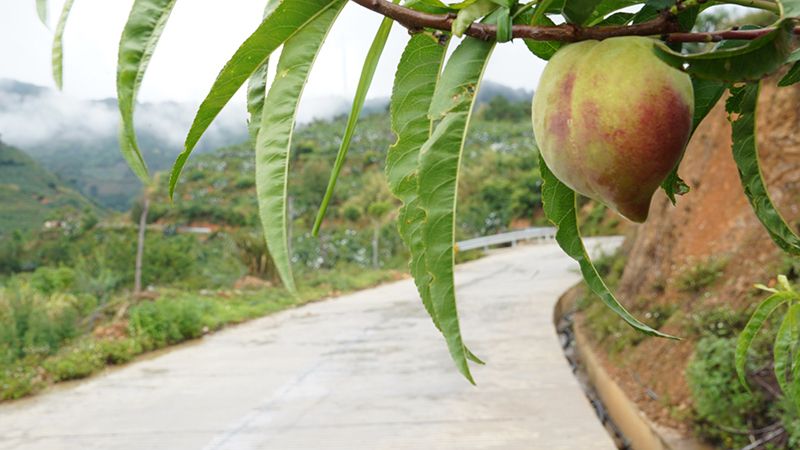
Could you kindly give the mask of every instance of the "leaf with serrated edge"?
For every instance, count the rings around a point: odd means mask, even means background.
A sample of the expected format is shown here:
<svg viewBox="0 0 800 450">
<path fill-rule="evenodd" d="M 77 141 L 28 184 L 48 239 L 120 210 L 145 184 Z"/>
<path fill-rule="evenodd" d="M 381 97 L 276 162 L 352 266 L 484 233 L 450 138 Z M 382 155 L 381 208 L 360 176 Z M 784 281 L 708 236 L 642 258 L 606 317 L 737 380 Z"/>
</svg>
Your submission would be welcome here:
<svg viewBox="0 0 800 450">
<path fill-rule="evenodd" d="M 738 168 L 743 189 L 756 215 L 779 248 L 790 254 L 800 255 L 800 240 L 783 218 L 773 203 L 766 188 L 760 166 L 756 140 L 756 126 L 757 104 L 761 82 L 752 82 L 745 85 L 745 94 L 738 109 L 739 115 L 737 119 L 732 122 L 732 150 L 734 159 Z"/>
<path fill-rule="evenodd" d="M 262 122 L 256 145 L 256 184 L 260 215 L 270 253 L 286 288 L 292 293 L 297 294 L 291 268 L 291 257 L 288 252 L 287 198 L 288 194 L 289 155 L 298 104 L 310 70 L 326 36 L 347 0 L 338 0 L 330 7 L 325 9 L 301 30 L 285 43 L 277 66 L 275 80 L 270 88 L 262 115 Z"/>
<path fill-rule="evenodd" d="M 691 78 L 694 95 L 694 109 L 693 124 L 687 145 L 699 125 L 716 104 L 724 93 L 729 84 L 721 82 Z M 675 194 L 687 193 L 680 188 L 687 189 L 685 184 L 678 175 L 678 170 L 684 155 L 682 154 L 680 159 L 676 165 L 661 186 L 674 206 L 676 202 Z"/>
<path fill-rule="evenodd" d="M 149 182 L 148 170 L 139 148 L 134 129 L 133 114 L 138 91 L 154 51 L 166 25 L 175 4 L 177 0 L 135 0 L 120 40 L 117 71 L 117 95 L 124 133 L 120 133 L 120 150 L 133 170 L 145 183 Z"/>
<path fill-rule="evenodd" d="M 52 65 L 53 75 L 56 85 L 60 91 L 63 87 L 63 35 L 67 20 L 74 0 L 66 0 L 63 7 L 55 30 L 52 51 Z"/>
<path fill-rule="evenodd" d="M 269 58 L 267 58 L 250 77 L 247 88 L 247 109 L 250 116 L 248 123 L 248 131 L 251 143 L 255 148 L 261 123 L 261 116 L 266 98 L 267 82 L 267 75 L 269 63 Z M 280 3 L 280 0 L 269 0 L 265 7 L 262 20 L 266 20 L 269 16 L 277 7 Z"/>
<path fill-rule="evenodd" d="M 431 277 L 430 287 L 432 302 L 451 354 L 459 370 L 470 382 L 474 383 L 467 363 L 468 353 L 461 336 L 456 304 L 454 278 L 454 249 L 455 215 L 457 195 L 457 181 L 466 132 L 481 79 L 495 44 L 466 37 L 449 59 L 434 93 L 428 118 L 443 117 L 421 149 L 418 180 L 419 206 L 425 211 L 426 217 L 422 224 L 422 241 L 425 248 L 425 262 Z"/>
<path fill-rule="evenodd" d="M 664 47 L 657 45 L 653 48 L 657 56 L 667 63 L 683 70 L 695 77 L 720 81 L 733 82 L 744 80 L 757 80 L 765 77 L 774 72 L 784 65 L 792 51 L 791 39 L 793 34 L 794 20 L 785 20 L 779 24 L 775 30 L 765 35 L 753 40 L 741 47 L 691 55 L 684 55 L 669 50 Z"/>
<path fill-rule="evenodd" d="M 384 18 L 373 41 L 364 63 L 346 127 L 323 200 L 312 230 L 312 235 L 317 236 L 320 227 L 335 187 L 339 175 L 343 167 L 352 138 L 365 101 L 366 96 L 371 84 L 378 64 L 393 24 L 393 20 Z"/>
<path fill-rule="evenodd" d="M 576 196 L 575 192 L 556 178 L 547 166 L 540 154 L 539 166 L 543 181 L 542 190 L 543 207 L 547 218 L 558 228 L 556 235 L 556 241 L 566 254 L 578 262 L 584 279 L 595 294 L 597 294 L 606 305 L 632 327 L 638 331 L 647 335 L 673 339 L 677 338 L 659 332 L 635 319 L 616 299 L 607 287 L 593 265 L 584 245 L 578 228 L 577 217 Z"/>
<path fill-rule="evenodd" d="M 403 204 L 399 211 L 398 220 L 398 229 L 411 254 L 410 272 L 413 277 L 423 303 L 437 328 L 441 330 L 430 296 L 430 278 L 425 265 L 420 225 L 426 214 L 418 207 L 417 182 L 417 173 L 420 149 L 430 136 L 431 130 L 431 121 L 427 115 L 433 93 L 443 64 L 446 48 L 438 44 L 438 40 L 424 34 L 417 34 L 410 39 L 401 58 L 395 77 L 390 105 L 392 129 L 398 136 L 397 142 L 388 149 L 385 169 L 390 190 Z"/>
<path fill-rule="evenodd" d="M 741 384 L 750 392 L 750 389 L 745 380 L 745 373 L 744 368 L 747 352 L 756 334 L 770 314 L 781 305 L 789 301 L 798 298 L 797 294 L 789 292 L 780 292 L 772 295 L 759 305 L 754 313 L 741 333 L 737 342 L 735 354 L 735 367 Z"/>
<path fill-rule="evenodd" d="M 301 31 L 316 18 L 340 3 L 340 0 L 284 0 L 275 10 L 240 47 L 218 75 L 210 92 L 200 106 L 186 139 L 184 150 L 178 157 L 170 174 L 169 189 L 170 198 L 172 198 L 178 178 L 189 156 L 202 135 L 230 99 L 247 80 L 279 46 Z"/>
</svg>

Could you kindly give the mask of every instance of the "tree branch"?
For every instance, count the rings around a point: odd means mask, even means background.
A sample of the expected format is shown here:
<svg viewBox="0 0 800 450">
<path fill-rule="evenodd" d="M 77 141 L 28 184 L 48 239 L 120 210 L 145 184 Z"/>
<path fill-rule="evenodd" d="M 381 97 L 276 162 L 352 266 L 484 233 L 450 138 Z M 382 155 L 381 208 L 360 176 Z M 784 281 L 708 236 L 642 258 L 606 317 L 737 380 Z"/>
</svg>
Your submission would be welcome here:
<svg viewBox="0 0 800 450">
<path fill-rule="evenodd" d="M 623 36 L 644 36 L 661 35 L 675 32 L 680 30 L 679 25 L 671 13 L 664 11 L 655 19 L 644 23 L 626 26 L 585 27 L 580 25 L 567 23 L 559 26 L 545 26 L 513 25 L 512 30 L 513 38 L 520 38 L 537 41 L 547 41 L 574 42 L 586 40 L 600 40 L 612 37 Z M 450 31 L 457 14 L 435 15 L 421 12 L 395 4 L 386 0 L 351 0 L 362 6 L 394 20 L 413 32 L 425 28 L 446 31 Z M 497 26 L 475 22 L 466 30 L 465 34 L 472 37 L 486 41 L 496 39 Z"/>
<path fill-rule="evenodd" d="M 775 28 L 768 28 L 757 30 L 732 30 L 709 33 L 679 33 L 680 27 L 675 16 L 668 9 L 660 13 L 658 18 L 640 24 L 617 26 L 589 27 L 568 23 L 556 26 L 512 25 L 512 37 L 536 41 L 576 42 L 586 40 L 601 40 L 613 37 L 626 36 L 660 36 L 662 40 L 672 43 L 691 42 L 717 42 L 728 39 L 752 40 L 771 32 Z M 351 0 L 362 6 L 394 20 L 405 27 L 411 32 L 416 32 L 426 28 L 443 31 L 451 31 L 452 24 L 457 16 L 452 13 L 440 15 L 429 14 L 398 5 L 387 0 Z M 497 26 L 475 22 L 466 30 L 465 35 L 486 41 L 496 39 Z M 769 3 L 759 0 L 740 0 L 749 4 L 758 3 Z M 800 26 L 794 31 L 800 34 Z"/>
<path fill-rule="evenodd" d="M 742 40 L 752 40 L 765 35 L 775 30 L 775 28 L 765 28 L 754 30 L 729 30 L 717 32 L 705 33 L 675 33 L 662 36 L 663 40 L 670 43 L 687 42 L 698 42 L 702 43 L 713 42 L 719 42 L 723 40 L 729 40 L 733 39 Z M 800 27 L 795 27 L 794 34 L 800 33 Z"/>
</svg>

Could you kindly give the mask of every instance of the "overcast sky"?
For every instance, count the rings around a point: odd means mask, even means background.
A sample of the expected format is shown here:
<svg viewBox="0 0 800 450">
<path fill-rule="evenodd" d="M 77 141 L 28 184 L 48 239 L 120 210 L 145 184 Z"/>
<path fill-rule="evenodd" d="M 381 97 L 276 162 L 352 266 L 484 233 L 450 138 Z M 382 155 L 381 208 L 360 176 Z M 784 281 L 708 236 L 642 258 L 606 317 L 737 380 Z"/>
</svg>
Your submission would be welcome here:
<svg viewBox="0 0 800 450">
<path fill-rule="evenodd" d="M 152 60 L 139 95 L 139 101 L 158 101 L 169 100 L 198 103 L 204 98 L 223 65 L 259 24 L 265 0 L 193 0 L 177 2 L 169 23 Z M 87 99 L 115 97 L 115 76 L 118 41 L 133 0 L 75 0 L 64 36 L 64 92 L 70 96 Z M 50 0 L 49 30 L 38 20 L 34 0 L 0 0 L 0 78 L 8 78 L 54 88 L 50 63 L 52 36 L 63 1 Z M 316 63 L 304 94 L 308 98 L 334 95 L 348 97 L 354 94 L 363 61 L 382 17 L 352 3 L 347 5 L 328 38 Z M 498 46 L 484 78 L 516 88 L 534 90 L 544 63 L 531 55 L 522 42 Z M 390 96 L 393 74 L 407 38 L 405 29 L 395 24 L 368 97 Z M 237 101 L 243 101 L 243 93 L 239 92 Z"/>
</svg>

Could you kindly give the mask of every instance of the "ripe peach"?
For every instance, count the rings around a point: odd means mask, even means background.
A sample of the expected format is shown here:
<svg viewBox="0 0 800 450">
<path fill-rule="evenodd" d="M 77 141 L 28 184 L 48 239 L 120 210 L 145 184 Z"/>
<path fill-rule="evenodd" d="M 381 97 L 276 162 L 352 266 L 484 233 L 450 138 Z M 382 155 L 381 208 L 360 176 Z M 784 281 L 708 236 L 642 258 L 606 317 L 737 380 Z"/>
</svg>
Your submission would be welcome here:
<svg viewBox="0 0 800 450">
<path fill-rule="evenodd" d="M 642 37 L 618 37 L 600 41 L 584 41 L 564 46 L 551 58 L 542 75 L 533 100 L 533 125 L 535 137 L 542 156 L 554 174 L 563 182 L 577 192 L 601 202 L 630 220 L 641 223 L 646 220 L 652 195 L 678 162 L 690 135 L 693 119 L 694 99 L 690 77 L 660 60 L 653 52 L 654 40 Z"/>
</svg>

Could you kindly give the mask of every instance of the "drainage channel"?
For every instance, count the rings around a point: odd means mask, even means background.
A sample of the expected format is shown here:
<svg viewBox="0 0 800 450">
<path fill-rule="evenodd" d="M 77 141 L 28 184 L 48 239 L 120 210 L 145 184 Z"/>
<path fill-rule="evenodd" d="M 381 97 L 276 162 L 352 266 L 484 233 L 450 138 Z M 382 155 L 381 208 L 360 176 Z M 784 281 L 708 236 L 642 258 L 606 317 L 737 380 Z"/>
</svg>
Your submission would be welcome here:
<svg viewBox="0 0 800 450">
<path fill-rule="evenodd" d="M 574 375 L 578 381 L 586 396 L 592 405 L 600 421 L 611 437 L 619 450 L 632 450 L 631 443 L 623 434 L 621 430 L 611 417 L 602 400 L 589 379 L 585 367 L 582 363 L 580 354 L 577 350 L 573 328 L 574 324 L 573 316 L 573 312 L 568 312 L 560 317 L 556 326 L 557 331 L 564 355 L 571 367 Z"/>
</svg>

